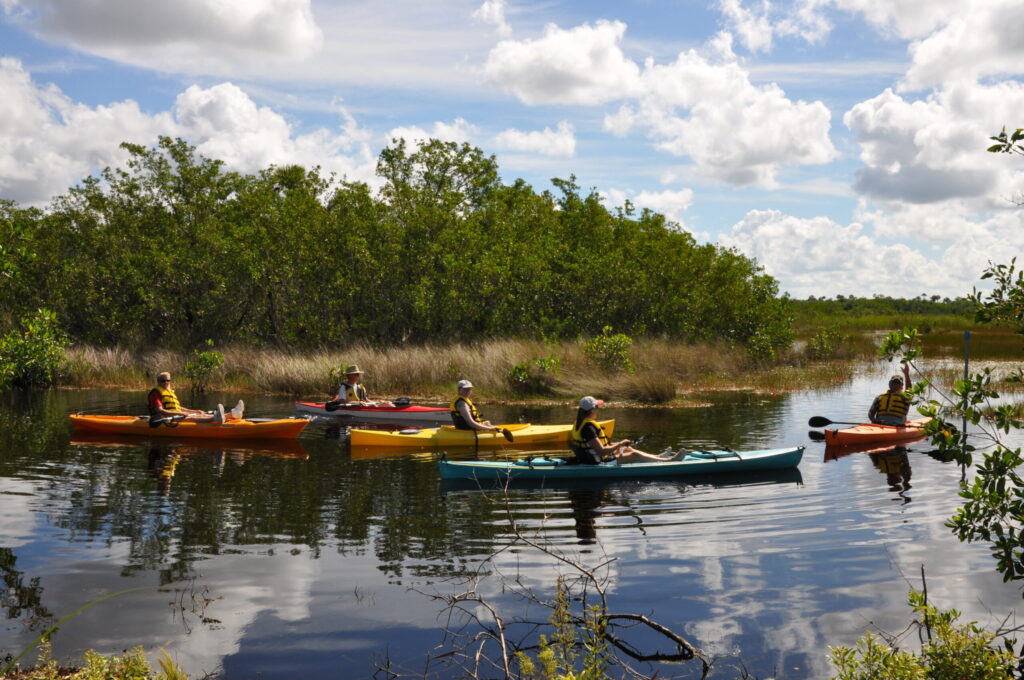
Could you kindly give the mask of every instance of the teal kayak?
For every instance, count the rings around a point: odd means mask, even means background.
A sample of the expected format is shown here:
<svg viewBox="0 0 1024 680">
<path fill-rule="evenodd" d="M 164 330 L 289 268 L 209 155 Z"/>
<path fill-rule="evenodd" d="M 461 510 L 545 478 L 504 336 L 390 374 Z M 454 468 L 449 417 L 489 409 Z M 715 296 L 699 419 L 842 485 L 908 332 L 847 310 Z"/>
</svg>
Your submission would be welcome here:
<svg viewBox="0 0 1024 680">
<path fill-rule="evenodd" d="M 715 450 L 684 453 L 674 460 L 621 464 L 615 461 L 593 465 L 573 464 L 569 458 L 551 457 L 532 457 L 514 461 L 439 461 L 441 479 L 467 479 L 490 482 L 495 480 L 516 479 L 581 479 L 673 477 L 689 475 L 704 475 L 793 468 L 799 466 L 805 448 L 801 447 L 748 451 Z"/>
</svg>

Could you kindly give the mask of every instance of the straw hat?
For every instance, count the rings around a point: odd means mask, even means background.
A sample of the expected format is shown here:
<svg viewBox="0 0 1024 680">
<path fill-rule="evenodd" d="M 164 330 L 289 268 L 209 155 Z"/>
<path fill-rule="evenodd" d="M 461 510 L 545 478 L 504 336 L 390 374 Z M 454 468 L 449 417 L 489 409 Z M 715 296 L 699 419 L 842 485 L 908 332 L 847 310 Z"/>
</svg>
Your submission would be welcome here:
<svg viewBox="0 0 1024 680">
<path fill-rule="evenodd" d="M 349 365 L 345 370 L 345 375 L 361 374 L 365 373 L 356 365 Z"/>
</svg>

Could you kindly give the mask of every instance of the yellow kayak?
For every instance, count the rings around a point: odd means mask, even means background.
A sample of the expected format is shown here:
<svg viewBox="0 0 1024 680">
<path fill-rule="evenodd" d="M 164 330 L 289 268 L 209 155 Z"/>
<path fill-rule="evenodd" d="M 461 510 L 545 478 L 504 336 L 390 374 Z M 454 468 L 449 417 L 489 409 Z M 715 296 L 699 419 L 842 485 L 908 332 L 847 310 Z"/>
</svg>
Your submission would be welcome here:
<svg viewBox="0 0 1024 680">
<path fill-rule="evenodd" d="M 511 443 L 499 432 L 480 432 L 456 429 L 452 426 L 394 431 L 361 429 L 355 428 L 350 430 L 350 446 L 355 447 L 367 447 L 371 446 L 421 448 L 446 447 L 495 448 L 523 445 L 567 445 L 573 425 L 552 425 L 508 424 L 498 426 L 511 432 L 513 439 Z M 613 435 L 615 420 L 598 421 L 608 438 Z"/>
</svg>

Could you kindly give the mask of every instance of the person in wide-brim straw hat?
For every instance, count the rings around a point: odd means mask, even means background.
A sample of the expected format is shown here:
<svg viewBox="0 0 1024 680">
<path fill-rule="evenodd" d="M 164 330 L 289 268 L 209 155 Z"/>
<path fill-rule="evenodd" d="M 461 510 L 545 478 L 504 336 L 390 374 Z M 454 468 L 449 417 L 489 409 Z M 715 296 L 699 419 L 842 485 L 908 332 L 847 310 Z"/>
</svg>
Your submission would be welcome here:
<svg viewBox="0 0 1024 680">
<path fill-rule="evenodd" d="M 364 372 L 357 364 L 346 366 L 345 373 L 346 378 L 339 388 L 334 401 L 349 404 L 357 404 L 361 406 L 382 407 L 393 407 L 393 402 L 382 400 L 370 400 L 365 386 L 361 384 L 361 379 Z"/>
</svg>

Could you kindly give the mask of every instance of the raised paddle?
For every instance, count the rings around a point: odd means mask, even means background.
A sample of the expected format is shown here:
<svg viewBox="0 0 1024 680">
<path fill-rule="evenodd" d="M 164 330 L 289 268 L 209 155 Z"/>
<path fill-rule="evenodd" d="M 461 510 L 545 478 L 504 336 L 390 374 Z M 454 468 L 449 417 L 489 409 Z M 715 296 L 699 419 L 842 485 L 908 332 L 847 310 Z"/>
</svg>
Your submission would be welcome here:
<svg viewBox="0 0 1024 680">
<path fill-rule="evenodd" d="M 920 427 L 919 425 L 911 424 L 896 426 L 898 425 L 884 425 L 876 423 L 869 423 L 846 421 L 833 421 L 827 418 L 820 416 L 814 416 L 809 419 L 808 424 L 811 427 L 823 427 L 834 424 L 861 425 L 870 425 L 878 427 L 905 428 Z"/>
</svg>

